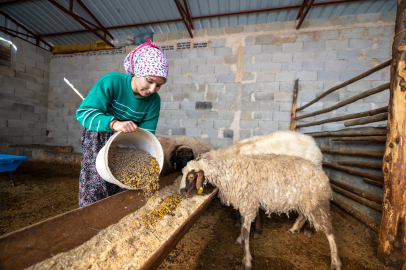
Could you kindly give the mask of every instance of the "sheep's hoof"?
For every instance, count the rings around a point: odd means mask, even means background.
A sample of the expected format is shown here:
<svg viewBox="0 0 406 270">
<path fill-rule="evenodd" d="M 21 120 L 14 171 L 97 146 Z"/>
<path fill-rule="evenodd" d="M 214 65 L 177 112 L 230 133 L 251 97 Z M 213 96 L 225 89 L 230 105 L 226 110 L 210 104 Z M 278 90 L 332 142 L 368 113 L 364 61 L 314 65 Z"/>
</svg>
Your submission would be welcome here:
<svg viewBox="0 0 406 270">
<path fill-rule="evenodd" d="M 235 245 L 242 245 L 243 242 L 244 241 L 237 238 L 234 242 Z"/>
<path fill-rule="evenodd" d="M 341 265 L 339 264 L 333 264 L 335 263 L 331 264 L 331 270 L 341 270 Z"/>
<path fill-rule="evenodd" d="M 299 230 L 295 230 L 289 229 L 288 232 L 293 235 L 299 233 Z"/>
<path fill-rule="evenodd" d="M 251 236 L 253 239 L 257 239 L 260 238 L 260 237 L 262 233 L 262 231 L 256 230 L 255 230 L 251 232 Z"/>
<path fill-rule="evenodd" d="M 244 266 L 243 264 L 242 269 L 245 270 L 251 270 L 252 268 L 252 266 Z"/>
</svg>

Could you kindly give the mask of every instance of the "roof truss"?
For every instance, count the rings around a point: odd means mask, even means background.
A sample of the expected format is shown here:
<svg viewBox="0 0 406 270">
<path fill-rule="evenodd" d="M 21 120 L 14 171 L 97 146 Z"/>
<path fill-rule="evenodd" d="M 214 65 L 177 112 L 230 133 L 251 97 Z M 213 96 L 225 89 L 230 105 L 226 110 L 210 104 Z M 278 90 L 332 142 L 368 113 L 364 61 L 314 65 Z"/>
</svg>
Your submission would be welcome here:
<svg viewBox="0 0 406 270">
<path fill-rule="evenodd" d="M 297 16 L 296 20 L 299 19 L 298 25 L 297 25 L 296 29 L 299 29 L 309 11 L 315 0 L 303 0 L 303 2 L 299 10 L 299 12 Z"/>
<path fill-rule="evenodd" d="M 193 38 L 193 35 L 191 30 L 194 29 L 192 22 L 192 18 L 191 18 L 187 3 L 187 1 L 185 0 L 183 0 L 184 5 L 183 7 L 179 0 L 174 0 L 177 7 L 181 15 L 183 21 L 188 31 L 191 38 Z"/>
</svg>

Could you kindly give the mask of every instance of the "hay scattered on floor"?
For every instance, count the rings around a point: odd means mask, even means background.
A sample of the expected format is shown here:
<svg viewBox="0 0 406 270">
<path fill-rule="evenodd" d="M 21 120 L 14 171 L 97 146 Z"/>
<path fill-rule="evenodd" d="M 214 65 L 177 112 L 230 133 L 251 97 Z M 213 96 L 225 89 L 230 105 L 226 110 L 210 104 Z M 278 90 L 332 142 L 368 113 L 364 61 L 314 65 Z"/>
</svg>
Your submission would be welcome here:
<svg viewBox="0 0 406 270">
<path fill-rule="evenodd" d="M 110 147 L 108 154 L 108 165 L 114 177 L 124 184 L 135 189 L 143 189 L 147 196 L 151 196 L 159 187 L 158 183 L 159 179 L 160 168 L 156 158 L 151 155 L 147 152 L 141 149 L 118 147 Z"/>
<path fill-rule="evenodd" d="M 80 246 L 67 252 L 59 254 L 49 259 L 28 268 L 32 270 L 39 269 L 137 269 L 143 265 L 148 259 L 173 233 L 210 195 L 203 195 L 181 200 L 173 215 L 166 215 L 159 219 L 153 227 L 153 229 L 146 227 L 141 214 L 146 213 L 153 209 L 157 209 L 162 199 L 177 193 L 181 178 L 181 176 L 176 179 L 174 184 L 159 191 L 147 201 L 146 205 L 135 212 L 126 216 L 118 222 L 101 231 L 91 239 Z"/>
</svg>

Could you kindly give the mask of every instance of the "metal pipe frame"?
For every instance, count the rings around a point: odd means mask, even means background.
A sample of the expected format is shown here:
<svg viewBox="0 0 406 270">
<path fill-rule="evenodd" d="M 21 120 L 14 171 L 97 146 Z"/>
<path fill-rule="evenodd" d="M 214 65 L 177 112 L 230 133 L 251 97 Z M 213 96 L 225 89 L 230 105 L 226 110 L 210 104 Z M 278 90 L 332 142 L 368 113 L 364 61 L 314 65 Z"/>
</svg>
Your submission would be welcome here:
<svg viewBox="0 0 406 270">
<path fill-rule="evenodd" d="M 303 0 L 302 6 L 301 6 L 296 19 L 300 19 L 298 24 L 296 28 L 298 30 L 303 22 L 314 2 L 314 0 Z"/>
<path fill-rule="evenodd" d="M 185 9 L 179 1 L 180 0 L 174 0 L 175 3 L 181 16 L 184 23 L 188 31 L 191 38 L 193 38 L 193 34 L 191 30 L 193 29 L 193 26 L 189 11 L 187 7 L 187 4 L 185 0 L 183 1 L 185 5 L 186 9 L 185 11 Z"/>
</svg>

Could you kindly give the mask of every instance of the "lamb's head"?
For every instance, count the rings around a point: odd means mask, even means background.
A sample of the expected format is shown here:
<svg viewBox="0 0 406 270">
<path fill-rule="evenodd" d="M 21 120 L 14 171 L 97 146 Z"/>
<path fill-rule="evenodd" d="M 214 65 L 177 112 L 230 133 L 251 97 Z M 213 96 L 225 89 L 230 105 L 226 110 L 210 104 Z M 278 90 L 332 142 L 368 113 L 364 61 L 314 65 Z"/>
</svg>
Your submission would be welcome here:
<svg viewBox="0 0 406 270">
<path fill-rule="evenodd" d="M 174 167 L 175 172 L 176 171 L 181 170 L 186 166 L 188 162 L 194 159 L 193 150 L 190 146 L 184 145 L 179 145 L 174 149 L 174 153 L 171 158 L 172 159 L 171 161 Z"/>
<path fill-rule="evenodd" d="M 182 197 L 186 197 L 186 198 L 190 197 L 196 193 L 199 189 L 203 187 L 204 177 L 204 173 L 202 167 L 202 162 L 193 160 L 194 161 L 189 161 L 186 166 L 182 169 L 183 175 L 180 185 L 180 193 Z"/>
</svg>

